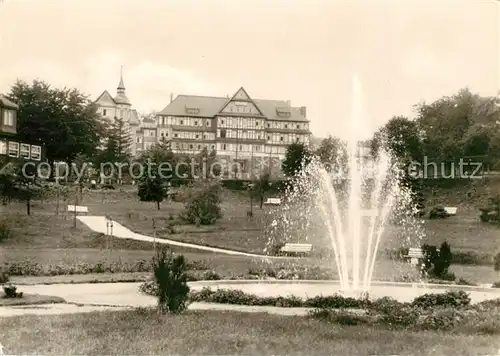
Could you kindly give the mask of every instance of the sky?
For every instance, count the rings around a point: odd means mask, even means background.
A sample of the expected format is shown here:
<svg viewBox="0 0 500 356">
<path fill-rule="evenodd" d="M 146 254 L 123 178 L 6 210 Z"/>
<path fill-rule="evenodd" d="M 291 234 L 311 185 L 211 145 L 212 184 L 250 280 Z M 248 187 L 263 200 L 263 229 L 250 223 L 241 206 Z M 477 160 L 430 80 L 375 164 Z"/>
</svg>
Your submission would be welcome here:
<svg viewBox="0 0 500 356">
<path fill-rule="evenodd" d="M 319 137 L 330 135 L 345 138 L 357 133 L 367 135 L 395 115 L 413 116 L 412 106 L 422 100 L 431 101 L 465 87 L 482 95 L 496 95 L 500 86 L 500 2 L 491 1 L 455 0 L 368 0 L 362 1 L 330 0 L 5 0 L 0 0 L 0 92 L 6 93 L 17 78 L 28 81 L 38 78 L 58 87 L 76 87 L 95 99 L 105 90 L 115 95 L 122 65 L 127 94 L 133 106 L 141 112 L 160 111 L 169 103 L 171 93 L 216 96 L 232 96 L 242 85 L 252 98 L 290 100 L 293 106 L 306 106 L 312 132 Z"/>
</svg>

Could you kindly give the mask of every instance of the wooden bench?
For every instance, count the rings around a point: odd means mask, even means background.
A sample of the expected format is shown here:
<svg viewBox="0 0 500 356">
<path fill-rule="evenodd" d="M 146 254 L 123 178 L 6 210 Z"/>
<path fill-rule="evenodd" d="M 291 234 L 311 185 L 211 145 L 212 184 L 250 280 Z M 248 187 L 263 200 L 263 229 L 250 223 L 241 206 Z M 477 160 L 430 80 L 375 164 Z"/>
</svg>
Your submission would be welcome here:
<svg viewBox="0 0 500 356">
<path fill-rule="evenodd" d="M 279 198 L 268 198 L 264 204 L 267 205 L 281 205 L 281 199 Z"/>
<path fill-rule="evenodd" d="M 79 213 L 83 213 L 87 214 L 88 212 L 88 207 L 86 206 L 82 206 L 68 205 L 67 209 L 69 213 L 70 212 Z"/>
<path fill-rule="evenodd" d="M 424 258 L 424 256 L 423 252 L 421 248 L 409 248 L 408 255 L 404 256 L 409 259 L 411 264 L 415 266 L 418 265 L 420 260 Z"/>
<path fill-rule="evenodd" d="M 453 216 L 457 214 L 457 207 L 444 207 L 444 209 L 448 215 Z"/>
<path fill-rule="evenodd" d="M 291 243 L 287 243 L 279 250 L 283 253 L 302 254 L 309 254 L 312 250 L 312 246 L 313 245 L 309 244 Z"/>
</svg>

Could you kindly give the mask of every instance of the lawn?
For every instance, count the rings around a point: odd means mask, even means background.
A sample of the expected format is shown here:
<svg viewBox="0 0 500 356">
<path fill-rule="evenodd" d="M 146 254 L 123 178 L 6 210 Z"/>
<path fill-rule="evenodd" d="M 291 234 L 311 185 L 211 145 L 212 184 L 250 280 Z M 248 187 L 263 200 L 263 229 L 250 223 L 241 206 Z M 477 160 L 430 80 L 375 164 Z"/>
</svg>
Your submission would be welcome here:
<svg viewBox="0 0 500 356">
<path fill-rule="evenodd" d="M 184 208 L 184 203 L 169 201 L 162 204 L 161 210 L 157 210 L 154 204 L 140 202 L 135 192 L 125 191 L 93 191 L 84 193 L 82 205 L 88 206 L 90 215 L 108 215 L 125 226 L 139 233 L 152 236 L 154 218 L 157 236 L 176 240 L 257 253 L 262 253 L 269 241 L 265 231 L 274 210 L 280 209 L 266 207 L 261 210 L 258 206 L 254 206 L 252 219 L 248 217 L 249 203 L 248 198 L 240 192 L 223 191 L 221 207 L 223 212 L 223 218 L 214 225 L 197 227 L 180 223 L 179 216 Z M 32 216 L 26 216 L 24 204 L 14 204 L 2 207 L 4 216 L 13 222 L 15 239 L 5 241 L 1 243 L 3 247 L 58 248 L 105 248 L 104 239 L 98 239 L 96 234 L 90 231 L 78 221 L 75 228 L 73 215 L 63 210 L 68 202 L 60 202 L 61 212 L 56 216 L 56 202 L 52 201 L 34 202 Z M 499 249 L 498 244 L 500 228 L 479 222 L 476 211 L 470 210 L 459 210 L 458 215 L 444 220 L 426 220 L 424 226 L 424 235 L 421 241 L 416 237 L 412 238 L 399 227 L 389 226 L 381 240 L 381 248 L 397 248 L 404 244 L 419 244 L 420 242 L 438 245 L 447 240 L 454 250 L 471 251 L 481 254 L 492 254 Z M 128 248 L 136 249 L 137 245 L 132 244 Z M 321 240 L 320 244 L 327 243 Z"/>
<path fill-rule="evenodd" d="M 56 215 L 56 201 L 33 202 L 32 215 L 27 217 L 24 204 L 14 203 L 0 207 L 3 217 L 11 222 L 12 236 L 0 242 L 0 263 L 29 261 L 43 265 L 74 265 L 80 263 L 94 264 L 102 262 L 111 263 L 134 263 L 141 260 L 150 260 L 153 255 L 153 248 L 151 244 L 137 241 L 107 238 L 91 231 L 78 221 L 74 227 L 74 215 L 63 210 L 70 201 L 60 202 L 58 215 Z M 109 215 L 126 226 L 138 232 L 153 236 L 153 218 L 155 218 L 158 237 L 254 252 L 261 252 L 268 242 L 263 229 L 275 208 L 266 208 L 262 210 L 255 206 L 253 219 L 246 216 L 250 204 L 244 193 L 224 191 L 221 198 L 224 217 L 213 226 L 180 225 L 178 216 L 184 209 L 183 203 L 169 201 L 162 204 L 161 210 L 157 210 L 154 204 L 139 202 L 135 192 L 118 191 L 86 192 L 80 204 L 88 206 L 91 215 Z M 446 240 L 451 244 L 453 250 L 471 251 L 482 254 L 492 254 L 498 250 L 498 238 L 500 229 L 476 221 L 472 211 L 463 211 L 467 216 L 458 216 L 439 221 L 425 221 L 426 235 L 424 242 L 438 244 Z M 265 267 L 262 260 L 238 256 L 231 256 L 173 247 L 173 251 L 183 253 L 190 260 L 204 260 L 224 278 L 248 273 L 248 269 L 261 269 Z M 455 274 L 475 283 L 489 283 L 498 279 L 490 266 L 457 266 Z M 375 279 L 393 280 L 412 272 L 407 265 L 379 259 L 375 271 Z M 401 231 L 391 226 L 381 244 L 379 249 L 402 247 Z M 328 267 L 326 262 L 312 258 L 292 263 Z M 168 225 L 173 225 L 174 233 L 166 233 Z M 336 272 L 332 270 L 332 278 L 336 278 Z M 286 263 L 280 260 L 279 265 Z"/>
<path fill-rule="evenodd" d="M 181 315 L 171 315 L 159 316 L 154 310 L 135 310 L 129 311 L 92 313 L 52 316 L 25 316 L 0 319 L 1 341 L 9 354 L 51 354 L 56 355 L 97 354 L 162 354 L 197 355 L 208 354 L 295 355 L 315 354 L 332 355 L 447 355 L 496 354 L 500 346 L 498 335 L 447 334 L 432 332 L 391 331 L 380 328 L 361 326 L 341 326 L 305 317 L 279 316 L 260 313 L 216 312 L 208 311 L 197 312 L 191 311 Z"/>
</svg>

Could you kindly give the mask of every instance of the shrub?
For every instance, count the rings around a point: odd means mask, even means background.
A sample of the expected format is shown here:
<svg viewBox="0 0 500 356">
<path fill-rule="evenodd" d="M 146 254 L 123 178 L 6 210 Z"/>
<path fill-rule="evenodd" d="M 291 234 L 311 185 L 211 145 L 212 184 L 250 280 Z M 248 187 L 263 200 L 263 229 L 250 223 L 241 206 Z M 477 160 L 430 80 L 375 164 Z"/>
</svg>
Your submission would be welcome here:
<svg viewBox="0 0 500 356">
<path fill-rule="evenodd" d="M 399 308 L 392 309 L 391 313 L 382 313 L 380 317 L 380 321 L 390 327 L 408 327 L 414 325 L 417 321 L 419 317 L 419 310 L 408 305 L 404 305 Z"/>
<path fill-rule="evenodd" d="M 205 271 L 202 278 L 204 280 L 220 280 L 222 279 L 221 276 L 214 271 L 212 270 L 207 270 L 209 271 Z"/>
<path fill-rule="evenodd" d="M 0 221 L 0 242 L 5 241 L 9 239 L 13 236 L 13 232 L 11 226 L 11 224 L 6 220 L 4 219 Z"/>
<path fill-rule="evenodd" d="M 427 309 L 433 308 L 437 306 L 452 307 L 460 308 L 464 307 L 469 306 L 471 300 L 469 296 L 466 292 L 462 291 L 450 291 L 440 294 L 425 294 L 414 299 L 411 305 L 418 308 Z"/>
<path fill-rule="evenodd" d="M 341 325 L 350 326 L 361 325 L 370 323 L 370 319 L 367 317 L 362 315 L 358 315 L 347 311 L 342 310 L 322 309 L 314 309 L 308 314 L 312 318 L 317 319 Z"/>
<path fill-rule="evenodd" d="M 4 294 L 5 294 L 4 297 L 7 298 L 21 298 L 23 297 L 23 293 L 21 292 L 17 292 L 17 287 L 11 284 L 9 284 L 3 286 Z"/>
<path fill-rule="evenodd" d="M 376 312 L 384 314 L 390 314 L 394 312 L 395 310 L 400 309 L 406 306 L 406 304 L 398 302 L 398 301 L 390 297 L 383 297 L 371 302 L 369 306 L 370 311 L 372 312 Z"/>
<path fill-rule="evenodd" d="M 500 288 L 500 281 L 493 283 L 492 287 L 495 288 Z"/>
<path fill-rule="evenodd" d="M 451 274 L 448 274 L 448 269 L 451 264 L 453 257 L 450 245 L 446 241 L 441 244 L 439 251 L 435 246 L 423 244 L 422 248 L 424 256 L 424 261 L 423 269 L 424 267 L 424 272 L 431 276 L 437 277 L 438 278 L 450 280 L 454 279 Z"/>
<path fill-rule="evenodd" d="M 8 282 L 9 280 L 9 275 L 4 267 L 0 267 L 0 284 L 4 284 Z"/>
<path fill-rule="evenodd" d="M 450 330 L 454 328 L 462 322 L 465 317 L 464 311 L 453 308 L 447 307 L 449 308 L 439 308 L 431 310 L 429 314 L 424 315 L 418 322 L 417 325 L 420 329 L 429 330 Z"/>
<path fill-rule="evenodd" d="M 182 218 L 189 223 L 193 224 L 210 225 L 215 223 L 217 219 L 222 217 L 220 205 L 220 184 L 211 184 L 209 185 L 203 185 L 199 187 L 195 186 L 190 197 L 187 202 L 185 208 Z"/>
<path fill-rule="evenodd" d="M 494 258 L 494 270 L 496 271 L 500 271 L 500 252 L 496 254 Z"/>
<path fill-rule="evenodd" d="M 183 255 L 173 256 L 167 248 L 162 248 L 157 253 L 153 261 L 153 265 L 155 281 L 157 288 L 158 307 L 161 312 L 165 312 L 178 313 L 184 311 L 187 307 L 187 302 L 189 290 L 189 286 L 187 285 L 186 262 Z"/>
<path fill-rule="evenodd" d="M 429 213 L 429 219 L 442 219 L 446 218 L 450 216 L 451 215 L 447 213 L 444 207 L 445 206 L 439 205 L 432 208 Z"/>
</svg>

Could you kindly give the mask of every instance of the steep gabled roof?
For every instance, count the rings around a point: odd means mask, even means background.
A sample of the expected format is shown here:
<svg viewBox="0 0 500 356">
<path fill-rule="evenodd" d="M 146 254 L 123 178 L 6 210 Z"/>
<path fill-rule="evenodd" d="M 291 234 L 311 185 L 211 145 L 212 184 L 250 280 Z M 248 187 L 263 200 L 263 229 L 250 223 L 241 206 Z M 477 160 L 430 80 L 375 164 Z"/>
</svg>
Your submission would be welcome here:
<svg viewBox="0 0 500 356">
<path fill-rule="evenodd" d="M 106 89 L 95 101 L 95 103 L 104 104 L 108 104 L 113 106 L 117 104 L 116 103 L 114 99 L 111 95 Z"/>
<path fill-rule="evenodd" d="M 219 114 L 227 104 L 231 102 L 233 98 L 207 96 L 183 95 L 179 95 L 174 99 L 157 115 L 170 116 L 180 116 L 203 117 L 212 118 Z M 250 99 L 256 106 L 261 113 L 270 120 L 292 121 L 299 122 L 308 122 L 307 118 L 301 114 L 301 108 L 290 106 L 288 102 L 283 100 Z M 289 117 L 277 115 L 279 111 L 283 111 L 285 107 L 290 113 Z M 188 114 L 189 109 L 199 109 L 195 111 L 190 111 Z M 239 98 L 238 101 L 244 101 Z M 239 90 L 237 94 L 241 92 Z"/>
<path fill-rule="evenodd" d="M 139 125 L 140 123 L 139 116 L 137 112 L 138 111 L 134 109 L 130 111 L 130 118 L 129 123 L 135 125 Z"/>
<path fill-rule="evenodd" d="M 13 102 L 8 99 L 7 97 L 2 94 L 0 94 L 0 106 L 7 108 L 14 109 L 19 109 L 19 106 Z"/>
</svg>

